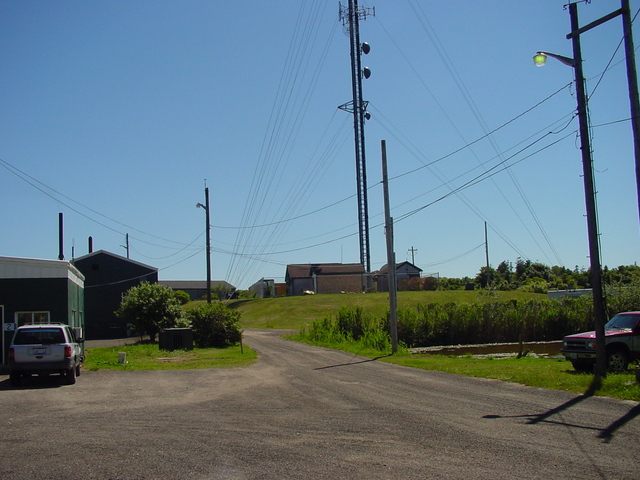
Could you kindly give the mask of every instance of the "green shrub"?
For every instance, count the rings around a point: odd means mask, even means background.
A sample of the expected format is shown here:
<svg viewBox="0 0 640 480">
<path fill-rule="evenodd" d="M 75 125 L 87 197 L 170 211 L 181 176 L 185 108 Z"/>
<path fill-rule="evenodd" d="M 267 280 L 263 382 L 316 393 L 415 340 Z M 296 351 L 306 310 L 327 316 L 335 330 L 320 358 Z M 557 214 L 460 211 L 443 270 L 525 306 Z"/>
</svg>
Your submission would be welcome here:
<svg viewBox="0 0 640 480">
<path fill-rule="evenodd" d="M 241 341 L 241 331 L 239 325 L 240 313 L 229 308 L 221 302 L 213 302 L 215 303 L 201 305 L 191 310 L 186 313 L 190 321 L 192 326 L 195 345 L 199 348 L 222 348 L 236 344 Z"/>
<path fill-rule="evenodd" d="M 174 291 L 174 295 L 178 300 L 181 305 L 184 305 L 191 301 L 191 298 L 189 294 L 182 290 Z"/>
<path fill-rule="evenodd" d="M 155 283 L 144 282 L 128 290 L 115 314 L 120 318 L 133 325 L 134 330 L 147 333 L 154 341 L 158 332 L 164 329 L 175 327 L 183 316 L 181 307 L 172 290 L 168 287 Z"/>
</svg>

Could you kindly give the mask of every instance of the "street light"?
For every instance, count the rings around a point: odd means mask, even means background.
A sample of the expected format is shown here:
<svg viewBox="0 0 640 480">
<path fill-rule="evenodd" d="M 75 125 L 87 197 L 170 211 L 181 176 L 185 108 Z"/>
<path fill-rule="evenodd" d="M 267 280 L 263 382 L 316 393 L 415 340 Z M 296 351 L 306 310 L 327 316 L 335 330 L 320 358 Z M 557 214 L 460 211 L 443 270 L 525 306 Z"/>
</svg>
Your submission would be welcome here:
<svg viewBox="0 0 640 480">
<path fill-rule="evenodd" d="M 596 367 L 594 372 L 596 377 L 605 377 L 607 368 L 606 361 L 605 333 L 604 328 L 606 317 L 602 281 L 595 192 L 593 163 L 589 135 L 587 105 L 587 101 L 582 65 L 581 47 L 579 34 L 570 35 L 572 41 L 574 56 L 571 58 L 540 51 L 534 57 L 535 66 L 544 66 L 547 57 L 555 58 L 564 64 L 574 68 L 575 76 L 577 104 L 577 111 L 580 129 L 580 145 L 582 157 L 588 236 L 590 264 L 591 268 L 591 281 L 593 296 L 594 320 L 596 339 Z M 569 3 L 572 33 L 579 31 L 577 11 L 577 4 Z"/>
<path fill-rule="evenodd" d="M 206 215 L 206 253 L 207 275 L 207 303 L 211 304 L 211 254 L 210 231 L 210 220 L 209 197 L 209 192 L 208 187 L 205 187 L 205 204 L 197 203 L 196 208 L 204 208 Z"/>
<path fill-rule="evenodd" d="M 551 57 L 555 59 L 568 66 L 575 67 L 575 63 L 574 59 L 560 55 L 548 52 L 539 51 L 533 56 L 534 64 L 538 67 L 542 67 L 546 65 L 547 57 Z"/>
</svg>

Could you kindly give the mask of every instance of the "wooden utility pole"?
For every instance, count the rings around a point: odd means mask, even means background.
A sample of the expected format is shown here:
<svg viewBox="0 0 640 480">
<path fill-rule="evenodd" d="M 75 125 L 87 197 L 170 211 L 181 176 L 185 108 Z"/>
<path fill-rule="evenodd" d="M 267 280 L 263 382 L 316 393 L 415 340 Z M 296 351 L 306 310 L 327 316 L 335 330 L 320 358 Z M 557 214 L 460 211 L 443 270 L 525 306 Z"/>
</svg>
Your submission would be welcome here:
<svg viewBox="0 0 640 480">
<path fill-rule="evenodd" d="M 385 228 L 387 253 L 388 276 L 390 311 L 390 332 L 392 343 L 392 353 L 396 353 L 398 348 L 397 319 L 397 285 L 395 255 L 393 248 L 393 220 L 390 214 L 387 166 L 386 144 L 385 140 L 381 140 L 382 159 L 383 191 L 385 215 Z"/>
<path fill-rule="evenodd" d="M 591 274 L 591 285 L 593 294 L 594 321 L 596 340 L 596 360 L 595 377 L 606 377 L 607 366 L 604 325 L 606 316 L 603 291 L 600 257 L 596 200 L 596 194 L 594 184 L 594 173 L 589 131 L 587 105 L 588 99 L 586 93 L 582 64 L 582 57 L 580 39 L 580 34 L 604 21 L 605 17 L 582 28 L 579 27 L 577 5 L 576 3 L 569 3 L 569 9 L 572 31 L 566 37 L 572 40 L 577 103 L 580 132 L 580 147 L 582 156 L 587 225 Z"/>
<path fill-rule="evenodd" d="M 489 257 L 488 240 L 487 227 L 487 223 L 485 220 L 484 225 L 485 245 L 486 266 L 488 270 L 490 266 Z"/>
<path fill-rule="evenodd" d="M 634 151 L 636 175 L 636 185 L 638 198 L 639 214 L 640 212 L 640 96 L 638 90 L 638 82 L 636 66 L 634 44 L 632 34 L 632 20 L 629 0 L 621 0 L 623 26 L 625 49 L 625 54 L 627 69 L 627 76 L 630 104 L 632 130 L 634 142 Z"/>
<path fill-rule="evenodd" d="M 415 261 L 414 254 L 419 251 L 412 246 L 409 250 L 410 253 L 411 251 L 412 259 L 412 264 L 415 265 Z"/>
</svg>

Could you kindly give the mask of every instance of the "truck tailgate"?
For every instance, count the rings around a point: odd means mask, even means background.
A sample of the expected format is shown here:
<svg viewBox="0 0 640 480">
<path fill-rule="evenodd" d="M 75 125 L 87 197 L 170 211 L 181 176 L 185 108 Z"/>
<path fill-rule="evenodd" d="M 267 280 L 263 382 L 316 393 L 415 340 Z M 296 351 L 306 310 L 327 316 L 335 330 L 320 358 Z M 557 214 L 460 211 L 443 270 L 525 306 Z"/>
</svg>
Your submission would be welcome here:
<svg viewBox="0 0 640 480">
<path fill-rule="evenodd" d="M 14 348 L 14 359 L 16 363 L 47 362 L 55 362 L 64 360 L 64 345 L 16 345 Z"/>
</svg>

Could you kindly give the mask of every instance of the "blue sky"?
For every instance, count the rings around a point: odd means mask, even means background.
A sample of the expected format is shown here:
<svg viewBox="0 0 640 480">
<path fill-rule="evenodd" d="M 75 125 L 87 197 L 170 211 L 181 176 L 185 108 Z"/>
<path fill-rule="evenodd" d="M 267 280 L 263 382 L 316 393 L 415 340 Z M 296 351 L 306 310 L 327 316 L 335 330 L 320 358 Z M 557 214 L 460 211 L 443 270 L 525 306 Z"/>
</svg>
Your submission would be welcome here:
<svg viewBox="0 0 640 480">
<path fill-rule="evenodd" d="M 0 1 L 0 216 L 3 226 L 0 255 L 45 258 L 58 257 L 58 212 L 65 213 L 65 258 L 85 256 L 90 235 L 95 248 L 125 255 L 125 234 L 130 234 L 130 258 L 159 268 L 160 280 L 205 279 L 205 214 L 195 204 L 204 202 L 205 179 L 211 200 L 212 277 L 245 289 L 263 276 L 282 281 L 287 263 L 359 262 L 356 190 L 352 116 L 336 108 L 351 99 L 349 42 L 338 19 L 337 1 L 220 2 L 202 1 Z M 589 266 L 581 159 L 578 143 L 573 70 L 551 59 L 545 68 L 535 68 L 531 58 L 538 49 L 571 56 L 569 13 L 563 7 L 566 1 L 379 0 L 359 3 L 376 11 L 360 24 L 360 37 L 372 46 L 363 62 L 373 74 L 362 86 L 372 117 L 365 125 L 372 270 L 385 264 L 380 142 L 386 140 L 397 261 L 412 260 L 409 248 L 415 248 L 415 263 L 426 272 L 446 277 L 475 276 L 485 262 L 484 225 L 487 221 L 490 265 L 521 258 L 571 268 Z M 624 55 L 620 17 L 583 34 L 582 47 L 589 94 L 603 264 L 612 267 L 636 263 L 639 256 L 638 208 Z M 619 8 L 618 1 L 594 0 L 578 5 L 581 26 Z M 634 16 L 640 5 L 631 1 Z"/>
</svg>

